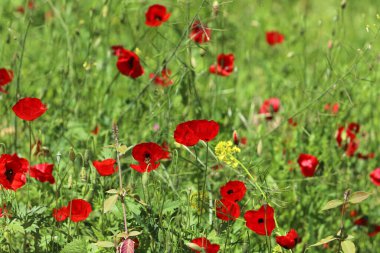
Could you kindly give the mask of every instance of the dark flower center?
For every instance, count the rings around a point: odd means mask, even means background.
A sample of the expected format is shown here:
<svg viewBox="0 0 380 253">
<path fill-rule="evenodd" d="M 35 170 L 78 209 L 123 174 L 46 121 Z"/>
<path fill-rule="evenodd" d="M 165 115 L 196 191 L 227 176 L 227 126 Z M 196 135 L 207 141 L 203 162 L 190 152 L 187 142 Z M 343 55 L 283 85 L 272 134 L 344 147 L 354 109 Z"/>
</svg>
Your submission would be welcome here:
<svg viewBox="0 0 380 253">
<path fill-rule="evenodd" d="M 12 169 L 7 169 L 5 173 L 5 175 L 8 181 L 11 182 L 13 179 L 14 173 Z"/>
<path fill-rule="evenodd" d="M 149 153 L 144 153 L 144 157 L 145 163 L 149 164 L 151 159 L 151 154 Z"/>
<path fill-rule="evenodd" d="M 258 221 L 259 224 L 264 223 L 264 219 L 263 218 L 259 218 Z"/>
<path fill-rule="evenodd" d="M 232 194 L 233 192 L 233 190 L 231 189 L 227 191 L 227 194 Z"/>
<path fill-rule="evenodd" d="M 155 15 L 154 18 L 155 20 L 162 21 L 162 17 L 159 15 Z"/>
<path fill-rule="evenodd" d="M 132 57 L 131 56 L 128 60 L 127 64 L 130 69 L 133 69 L 134 65 L 134 58 Z"/>
</svg>

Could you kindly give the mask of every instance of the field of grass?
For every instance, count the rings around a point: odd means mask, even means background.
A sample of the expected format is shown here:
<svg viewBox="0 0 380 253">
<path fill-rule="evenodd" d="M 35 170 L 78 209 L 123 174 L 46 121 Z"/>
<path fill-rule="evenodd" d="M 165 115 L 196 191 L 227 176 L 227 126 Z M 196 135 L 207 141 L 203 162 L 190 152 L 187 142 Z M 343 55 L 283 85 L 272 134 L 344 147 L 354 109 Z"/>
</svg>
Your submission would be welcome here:
<svg viewBox="0 0 380 253">
<path fill-rule="evenodd" d="M 0 5 L 0 69 L 4 69 L 0 78 L 0 252 L 54 252 L 71 253 L 94 252 L 237 252 L 310 252 L 377 253 L 380 245 L 380 172 L 369 174 L 380 167 L 380 106 L 379 62 L 380 4 L 375 0 L 218 0 L 78 0 L 1 0 Z M 155 3 L 165 6 L 170 15 L 161 25 L 152 27 L 146 24 L 146 10 Z M 20 114 L 28 114 L 36 108 L 28 103 L 17 112 L 14 105 L 23 98 L 39 98 L 46 107 L 34 120 L 24 120 Z M 247 189 L 239 201 L 227 199 L 220 190 L 227 182 L 239 180 Z M 210 66 L 216 66 L 219 54 L 234 54 L 234 63 L 226 75 L 211 73 Z M 102 176 L 92 162 L 113 159 L 109 176 Z M 144 72 L 132 77 L 121 70 L 119 64 L 134 69 L 139 60 Z M 281 246 L 281 238 L 294 228 L 299 237 L 290 239 L 291 250 Z M 275 217 L 247 218 L 261 208 L 266 211 L 273 208 Z M 272 45 L 266 40 L 269 31 L 277 31 L 284 40 Z M 35 171 L 39 164 L 53 164 L 53 180 L 47 171 Z M 310 154 L 319 161 L 315 167 L 309 158 L 303 163 L 300 154 Z M 256 228 L 265 225 L 264 235 L 256 232 L 248 222 L 254 222 Z M 187 140 L 198 138 L 195 145 L 187 145 L 178 135 Z M 139 153 L 141 143 L 158 143 L 148 147 Z M 204 41 L 194 41 L 195 27 Z M 130 164 L 146 165 L 141 173 Z M 208 120 L 193 122 L 182 129 L 180 124 L 193 120 Z M 74 199 L 81 199 L 81 205 L 74 209 Z M 124 54 L 137 56 L 132 63 Z M 207 238 L 211 243 L 200 242 L 195 238 Z M 20 185 L 8 185 L 18 177 Z M 233 144 L 230 148 L 222 147 L 229 141 Z M 165 86 L 154 77 L 161 76 Z M 5 74 L 13 79 L 6 83 Z"/>
</svg>

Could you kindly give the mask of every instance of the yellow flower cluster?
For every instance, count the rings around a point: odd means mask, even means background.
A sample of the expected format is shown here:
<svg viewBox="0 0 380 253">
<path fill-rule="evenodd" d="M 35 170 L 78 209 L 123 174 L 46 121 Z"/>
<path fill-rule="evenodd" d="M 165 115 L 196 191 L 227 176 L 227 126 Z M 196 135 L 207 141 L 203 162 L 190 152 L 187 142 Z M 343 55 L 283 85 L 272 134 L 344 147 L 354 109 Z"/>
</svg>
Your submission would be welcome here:
<svg viewBox="0 0 380 253">
<path fill-rule="evenodd" d="M 218 159 L 223 162 L 232 167 L 233 168 L 237 168 L 239 164 L 238 160 L 235 158 L 234 154 L 239 153 L 241 150 L 230 141 L 221 141 L 216 145 L 215 149 L 215 153 Z"/>
</svg>

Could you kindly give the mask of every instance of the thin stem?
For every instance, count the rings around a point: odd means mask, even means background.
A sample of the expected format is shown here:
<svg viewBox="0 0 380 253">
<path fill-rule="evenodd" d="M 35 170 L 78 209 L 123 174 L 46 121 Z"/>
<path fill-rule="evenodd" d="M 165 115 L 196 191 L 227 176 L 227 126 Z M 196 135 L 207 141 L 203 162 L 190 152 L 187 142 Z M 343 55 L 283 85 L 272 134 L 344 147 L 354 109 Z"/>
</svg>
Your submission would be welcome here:
<svg viewBox="0 0 380 253">
<path fill-rule="evenodd" d="M 241 167 L 242 167 L 249 177 L 254 185 L 260 192 L 265 200 L 266 201 L 267 201 L 267 197 L 263 190 L 262 189 L 257 182 L 257 180 L 256 180 L 245 166 L 246 165 L 242 164 L 238 159 L 237 161 Z"/>
<path fill-rule="evenodd" d="M 205 197 L 207 191 L 206 190 L 207 175 L 208 163 L 208 141 L 207 143 L 206 154 L 206 158 L 204 174 L 203 182 L 202 197 L 202 206 L 204 205 Z M 203 213 L 203 208 L 201 208 L 201 216 Z"/>
<path fill-rule="evenodd" d="M 124 228 L 126 233 L 128 233 L 127 219 L 126 216 L 126 209 L 124 199 L 123 187 L 122 182 L 122 171 L 121 167 L 119 151 L 118 152 L 119 147 L 118 128 L 116 123 L 114 123 L 113 126 L 113 132 L 115 143 L 116 152 L 118 168 L 119 180 L 119 187 L 120 191 L 119 196 L 121 197 L 121 201 L 123 210 Z"/>
</svg>

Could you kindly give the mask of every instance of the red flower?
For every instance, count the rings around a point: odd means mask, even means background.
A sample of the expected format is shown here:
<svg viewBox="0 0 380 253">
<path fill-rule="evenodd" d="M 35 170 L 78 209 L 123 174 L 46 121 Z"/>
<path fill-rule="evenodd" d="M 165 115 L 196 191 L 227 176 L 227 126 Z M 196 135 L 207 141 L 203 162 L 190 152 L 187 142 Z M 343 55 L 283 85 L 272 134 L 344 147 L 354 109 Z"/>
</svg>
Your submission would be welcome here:
<svg viewBox="0 0 380 253">
<path fill-rule="evenodd" d="M 274 217 L 274 209 L 268 204 L 262 206 L 261 207 L 258 211 L 253 210 L 247 211 L 244 216 L 244 218 L 246 221 L 246 226 L 250 229 L 256 233 L 260 235 L 271 235 L 272 232 L 276 226 L 275 224 Z"/>
<path fill-rule="evenodd" d="M 333 114 L 337 114 L 339 110 L 339 103 L 334 103 L 333 105 L 327 104 L 324 106 L 324 110 L 327 111 L 331 112 Z"/>
<path fill-rule="evenodd" d="M 279 44 L 283 43 L 284 39 L 284 35 L 276 31 L 268 31 L 270 32 L 266 32 L 266 39 L 267 43 L 271 46 L 274 46 L 275 44 Z"/>
<path fill-rule="evenodd" d="M 314 174 L 319 163 L 318 159 L 314 156 L 309 154 L 300 154 L 298 159 L 298 163 L 301 169 L 302 174 L 306 177 L 312 177 Z"/>
<path fill-rule="evenodd" d="M 380 168 L 377 168 L 370 173 L 370 178 L 373 184 L 377 185 L 375 186 L 380 186 Z"/>
<path fill-rule="evenodd" d="M 145 13 L 146 19 L 145 24 L 148 26 L 155 27 L 160 26 L 160 25 L 168 20 L 171 14 L 167 12 L 167 10 L 165 6 L 157 4 L 156 4 L 149 7 L 147 12 Z"/>
<path fill-rule="evenodd" d="M 8 70 L 4 68 L 1 68 L 0 71 L 0 92 L 5 93 L 7 93 L 3 88 L 2 86 L 4 86 L 11 82 L 13 79 L 14 75 L 12 70 Z"/>
<path fill-rule="evenodd" d="M 190 34 L 190 39 L 191 39 L 197 43 L 204 43 L 209 41 L 211 37 L 211 29 L 204 25 L 199 21 L 195 21 L 192 25 L 191 31 Z"/>
<path fill-rule="evenodd" d="M 244 183 L 240 181 L 230 181 L 220 188 L 220 193 L 222 197 L 222 198 L 230 200 L 234 202 L 241 201 L 243 198 L 246 192 L 246 187 Z"/>
<path fill-rule="evenodd" d="M 132 78 L 137 78 L 142 75 L 144 74 L 144 70 L 141 65 L 139 57 L 133 52 L 125 49 L 122 46 L 118 45 L 116 46 L 112 46 L 113 54 L 117 56 L 118 56 L 117 67 L 121 74 L 128 76 Z"/>
<path fill-rule="evenodd" d="M 360 128 L 359 124 L 355 123 L 350 123 L 347 128 L 343 127 L 340 127 L 337 132 L 336 136 L 336 140 L 338 144 L 339 147 L 344 147 L 342 148 L 346 150 L 346 155 L 350 157 L 353 156 L 359 147 L 359 140 L 355 137 L 357 137 L 356 134 L 360 132 Z M 345 133 L 345 135 L 342 134 Z"/>
<path fill-rule="evenodd" d="M 163 69 L 161 72 L 161 76 L 157 76 L 153 73 L 150 74 L 150 79 L 153 79 L 154 83 L 159 86 L 166 87 L 167 87 L 173 84 L 173 82 L 170 78 L 171 72 L 169 69 Z"/>
<path fill-rule="evenodd" d="M 96 127 L 90 132 L 94 135 L 97 135 L 98 134 L 100 129 L 99 125 L 94 126 Z"/>
<path fill-rule="evenodd" d="M 113 174 L 117 171 L 118 171 L 118 167 L 116 166 L 115 168 L 116 160 L 114 159 L 106 159 L 102 161 L 93 161 L 93 165 L 101 176 L 109 176 Z"/>
<path fill-rule="evenodd" d="M 196 238 L 191 241 L 193 243 L 204 249 L 206 253 L 216 253 L 219 251 L 220 247 L 218 244 L 211 244 L 211 243 L 207 238 L 203 237 L 199 238 Z M 200 253 L 200 251 L 194 250 L 193 249 L 191 250 L 197 253 Z"/>
<path fill-rule="evenodd" d="M 373 152 L 366 154 L 358 153 L 357 156 L 359 159 L 367 160 L 368 159 L 373 159 L 375 157 L 375 153 Z"/>
<path fill-rule="evenodd" d="M 269 98 L 271 99 L 264 100 L 264 101 L 259 110 L 259 114 L 266 114 L 266 118 L 267 120 L 271 120 L 273 117 L 273 113 L 275 113 L 279 111 L 280 107 L 280 100 L 277 98 Z"/>
<path fill-rule="evenodd" d="M 44 164 L 38 164 L 31 167 L 30 168 L 30 176 L 36 179 L 41 182 L 50 182 L 48 183 L 53 184 L 55 183 L 55 179 L 52 174 L 54 164 L 42 163 Z"/>
<path fill-rule="evenodd" d="M 227 199 L 222 199 L 220 200 L 216 200 L 216 216 L 220 219 L 226 221 L 232 220 L 236 220 L 240 215 L 240 209 L 239 205 L 235 202 L 231 200 Z"/>
<path fill-rule="evenodd" d="M 28 121 L 32 121 L 38 118 L 45 113 L 47 109 L 45 104 L 42 103 L 40 99 L 36 98 L 31 98 L 27 97 L 27 98 L 20 99 L 12 108 L 12 109 L 18 118 Z"/>
<path fill-rule="evenodd" d="M 193 120 L 178 124 L 174 133 L 174 137 L 177 142 L 186 146 L 193 146 L 197 144 L 201 140 L 206 142 L 210 141 L 215 138 L 219 131 L 219 124 L 212 120 L 211 121 L 205 120 Z"/>
<path fill-rule="evenodd" d="M 16 190 L 22 187 L 26 182 L 26 178 L 25 174 L 28 170 L 29 164 L 27 160 L 23 158 L 19 158 L 16 154 L 11 155 L 7 154 L 3 154 L 0 158 L 0 183 L 4 188 L 12 190 Z"/>
<path fill-rule="evenodd" d="M 364 217 L 359 218 L 354 221 L 354 224 L 358 226 L 367 226 L 368 224 L 368 217 L 366 216 L 362 216 Z"/>
<path fill-rule="evenodd" d="M 60 222 L 65 220 L 67 219 L 69 215 L 69 211 L 65 205 L 64 207 L 63 207 L 59 209 L 53 209 L 53 217 L 54 217 L 56 221 Z"/>
<path fill-rule="evenodd" d="M 11 216 L 11 215 L 8 210 L 6 204 L 3 204 L 3 207 L 0 207 L 0 218 L 5 217 L 6 217 L 10 218 Z"/>
<path fill-rule="evenodd" d="M 138 165 L 132 164 L 129 166 L 133 169 L 141 173 L 148 172 L 149 172 L 158 168 L 160 164 L 159 160 L 163 159 L 167 159 L 169 156 L 169 152 L 165 151 L 161 146 L 157 144 L 152 142 L 147 142 L 149 143 L 142 143 L 135 146 L 132 150 L 132 155 L 135 160 L 139 163 Z"/>
<path fill-rule="evenodd" d="M 276 242 L 282 247 L 286 249 L 293 249 L 300 240 L 297 233 L 294 229 L 292 229 L 285 235 L 287 236 L 276 236 Z"/>
<path fill-rule="evenodd" d="M 371 228 L 371 230 L 368 234 L 369 237 L 373 237 L 379 233 L 380 231 L 380 225 L 372 225 Z"/>
<path fill-rule="evenodd" d="M 71 201 L 70 201 L 67 207 L 67 211 L 68 209 L 70 219 L 74 222 L 79 222 L 85 220 L 89 215 L 92 211 L 92 209 L 91 204 L 86 201 L 82 199 L 75 199 Z"/>
<path fill-rule="evenodd" d="M 209 70 L 210 72 L 211 73 L 223 76 L 228 76 L 233 72 L 234 68 L 234 55 L 232 54 L 219 54 L 217 58 L 217 65 L 214 65 L 210 66 Z"/>
<path fill-rule="evenodd" d="M 294 118 L 289 118 L 288 120 L 288 124 L 295 127 L 299 124 L 292 119 Z"/>
</svg>

